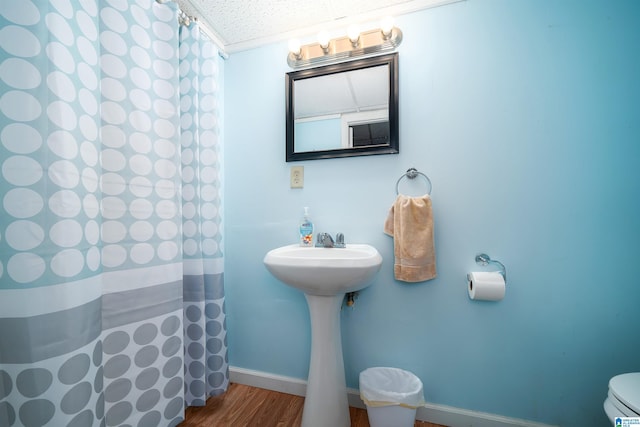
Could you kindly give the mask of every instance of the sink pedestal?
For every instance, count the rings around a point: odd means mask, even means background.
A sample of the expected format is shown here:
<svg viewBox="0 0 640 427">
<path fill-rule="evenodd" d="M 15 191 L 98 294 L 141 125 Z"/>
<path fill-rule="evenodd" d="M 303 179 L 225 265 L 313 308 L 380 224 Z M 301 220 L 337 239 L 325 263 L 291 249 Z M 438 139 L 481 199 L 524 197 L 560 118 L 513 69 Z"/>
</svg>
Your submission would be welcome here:
<svg viewBox="0 0 640 427">
<path fill-rule="evenodd" d="M 302 419 L 302 427 L 347 427 L 351 425 L 350 420 L 341 341 L 340 312 L 345 293 L 336 295 L 322 296 L 305 294 L 310 313 L 312 338 L 310 363 L 307 388 Z"/>
</svg>

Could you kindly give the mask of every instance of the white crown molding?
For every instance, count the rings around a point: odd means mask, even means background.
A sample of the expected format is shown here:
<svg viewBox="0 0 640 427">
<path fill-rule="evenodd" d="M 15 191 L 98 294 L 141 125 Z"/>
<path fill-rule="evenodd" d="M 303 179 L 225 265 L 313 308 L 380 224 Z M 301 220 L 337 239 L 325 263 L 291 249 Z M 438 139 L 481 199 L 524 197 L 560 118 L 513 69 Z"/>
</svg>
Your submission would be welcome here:
<svg viewBox="0 0 640 427">
<path fill-rule="evenodd" d="M 341 36 L 345 33 L 348 26 L 357 22 L 363 31 L 374 28 L 379 24 L 379 19 L 385 16 L 397 16 L 465 0 L 414 0 L 348 17 L 325 22 L 299 29 L 239 42 L 230 42 L 221 37 L 196 1 L 192 0 L 176 0 L 184 11 L 197 17 L 204 31 L 218 47 L 224 55 L 252 49 L 269 44 L 275 43 L 294 38 L 307 39 L 314 37 L 321 30 L 332 32 L 340 31 Z"/>
</svg>

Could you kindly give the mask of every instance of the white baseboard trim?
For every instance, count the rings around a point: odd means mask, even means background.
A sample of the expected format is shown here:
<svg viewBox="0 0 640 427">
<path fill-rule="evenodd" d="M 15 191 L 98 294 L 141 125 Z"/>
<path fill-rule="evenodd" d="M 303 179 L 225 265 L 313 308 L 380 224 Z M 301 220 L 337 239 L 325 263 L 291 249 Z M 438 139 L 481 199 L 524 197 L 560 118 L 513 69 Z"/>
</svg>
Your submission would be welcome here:
<svg viewBox="0 0 640 427">
<path fill-rule="evenodd" d="M 557 427 L 551 425 L 525 420 L 458 408 L 444 405 L 427 403 L 424 407 L 419 408 L 416 415 L 416 419 L 452 427 Z M 299 396 L 306 396 L 306 381 L 296 378 L 272 374 L 264 372 L 231 366 L 230 371 L 230 382 L 242 384 Z M 358 408 L 366 408 L 357 389 L 347 388 L 349 405 Z"/>
</svg>

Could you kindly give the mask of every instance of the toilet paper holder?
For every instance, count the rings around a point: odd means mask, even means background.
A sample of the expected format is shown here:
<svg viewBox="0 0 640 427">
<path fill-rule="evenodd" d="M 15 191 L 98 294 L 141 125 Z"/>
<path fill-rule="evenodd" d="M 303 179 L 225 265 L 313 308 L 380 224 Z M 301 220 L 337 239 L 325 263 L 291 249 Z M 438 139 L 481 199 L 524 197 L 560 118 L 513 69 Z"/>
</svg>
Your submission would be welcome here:
<svg viewBox="0 0 640 427">
<path fill-rule="evenodd" d="M 498 265 L 500 268 L 499 272 L 503 277 L 506 285 L 507 280 L 506 273 L 506 267 L 501 262 L 496 260 L 492 260 L 489 255 L 482 253 L 475 256 L 475 262 L 479 265 L 483 266 L 492 265 Z"/>
</svg>

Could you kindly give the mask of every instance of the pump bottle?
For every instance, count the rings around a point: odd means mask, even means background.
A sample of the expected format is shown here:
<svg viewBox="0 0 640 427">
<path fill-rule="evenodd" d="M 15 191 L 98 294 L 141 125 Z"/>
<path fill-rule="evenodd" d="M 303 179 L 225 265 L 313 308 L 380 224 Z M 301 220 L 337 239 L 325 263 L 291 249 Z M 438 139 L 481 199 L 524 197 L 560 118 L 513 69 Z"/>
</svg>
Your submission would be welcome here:
<svg viewBox="0 0 640 427">
<path fill-rule="evenodd" d="M 313 247 L 313 224 L 310 218 L 309 212 L 309 208 L 305 206 L 304 210 L 304 214 L 299 226 L 300 240 L 300 246 L 307 247 Z"/>
</svg>

